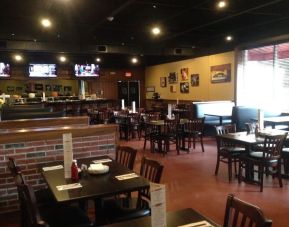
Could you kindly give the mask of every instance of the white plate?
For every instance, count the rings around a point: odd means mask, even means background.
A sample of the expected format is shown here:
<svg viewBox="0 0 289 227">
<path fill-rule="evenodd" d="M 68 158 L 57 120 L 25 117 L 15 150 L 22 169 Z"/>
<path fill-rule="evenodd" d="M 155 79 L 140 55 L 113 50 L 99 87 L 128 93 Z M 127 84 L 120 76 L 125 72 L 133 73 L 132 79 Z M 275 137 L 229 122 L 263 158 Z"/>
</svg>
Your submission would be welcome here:
<svg viewBox="0 0 289 227">
<path fill-rule="evenodd" d="M 93 174 L 103 174 L 108 172 L 109 170 L 109 166 L 105 165 L 104 164 L 102 169 L 95 170 L 88 168 L 88 173 Z"/>
</svg>

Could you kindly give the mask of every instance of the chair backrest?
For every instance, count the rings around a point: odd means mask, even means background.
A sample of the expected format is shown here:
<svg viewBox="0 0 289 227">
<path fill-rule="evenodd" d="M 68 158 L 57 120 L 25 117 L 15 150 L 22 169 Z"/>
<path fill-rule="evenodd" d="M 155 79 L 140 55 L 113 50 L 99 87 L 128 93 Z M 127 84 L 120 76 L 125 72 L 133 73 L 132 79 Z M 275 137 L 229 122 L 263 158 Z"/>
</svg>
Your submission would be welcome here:
<svg viewBox="0 0 289 227">
<path fill-rule="evenodd" d="M 204 129 L 204 123 L 205 117 L 201 118 L 195 118 L 190 120 L 184 124 L 184 131 L 193 132 L 199 132 L 203 133 Z"/>
<path fill-rule="evenodd" d="M 17 187 L 19 198 L 20 203 L 21 211 L 23 215 L 23 222 L 24 226 L 35 227 L 48 227 L 48 226 L 41 218 L 36 202 L 36 200 L 34 192 L 31 186 L 27 184 L 17 184 Z"/>
<path fill-rule="evenodd" d="M 254 134 L 256 130 L 259 126 L 257 122 L 248 122 L 250 123 L 245 123 L 246 130 L 248 134 Z"/>
<path fill-rule="evenodd" d="M 156 183 L 160 183 L 160 180 L 162 175 L 163 169 L 163 165 L 161 165 L 158 161 L 154 160 L 148 159 L 145 157 L 143 157 L 141 161 L 140 175 L 147 179 L 151 182 Z M 142 208 L 147 207 L 148 203 L 150 200 L 150 191 L 149 189 L 146 189 L 139 191 L 137 206 L 138 208 Z"/>
<path fill-rule="evenodd" d="M 234 124 L 226 124 L 228 125 L 223 125 L 215 126 L 216 134 L 217 135 L 221 135 L 231 133 L 235 133 L 236 131 L 236 125 Z M 224 147 L 231 147 L 236 145 L 234 143 L 223 140 L 222 140 L 217 137 L 217 146 L 219 151 L 219 148 Z"/>
<path fill-rule="evenodd" d="M 132 170 L 133 169 L 136 156 L 137 150 L 127 146 L 118 146 L 116 150 L 116 161 L 121 164 Z"/>
<path fill-rule="evenodd" d="M 25 182 L 25 180 L 21 172 L 21 170 L 19 166 L 17 166 L 15 161 L 14 158 L 10 157 L 8 157 L 8 159 L 7 166 L 10 171 L 11 174 L 14 179 L 15 183 L 18 184 L 24 184 Z"/>
<path fill-rule="evenodd" d="M 265 135 L 263 146 L 261 147 L 263 151 L 263 158 L 269 159 L 280 158 L 284 143 L 288 134 L 287 131 L 285 134 L 279 135 Z"/>
<path fill-rule="evenodd" d="M 260 208 L 254 205 L 241 200 L 235 197 L 231 194 L 229 194 L 227 198 L 227 200 L 224 221 L 224 227 L 253 227 L 251 226 L 258 227 L 269 227 L 272 225 L 272 221 L 265 218 L 264 214 L 263 213 Z"/>
</svg>

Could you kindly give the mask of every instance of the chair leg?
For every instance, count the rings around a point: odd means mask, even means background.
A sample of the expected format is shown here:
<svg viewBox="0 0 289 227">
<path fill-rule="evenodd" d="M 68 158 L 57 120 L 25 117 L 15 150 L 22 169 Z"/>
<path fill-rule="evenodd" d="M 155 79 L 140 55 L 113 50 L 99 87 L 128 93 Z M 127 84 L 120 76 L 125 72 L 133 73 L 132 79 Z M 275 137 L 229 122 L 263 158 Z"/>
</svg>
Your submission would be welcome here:
<svg viewBox="0 0 289 227">
<path fill-rule="evenodd" d="M 277 169 L 277 174 L 279 181 L 279 186 L 282 187 L 283 187 L 282 181 L 281 170 L 281 162 L 279 159 Z"/>
<path fill-rule="evenodd" d="M 238 183 L 241 183 L 242 179 L 242 161 L 240 158 L 239 160 L 238 175 Z"/>
<path fill-rule="evenodd" d="M 232 178 L 232 158 L 228 158 L 228 170 L 229 178 L 229 182 L 231 182 Z"/>
<path fill-rule="evenodd" d="M 203 153 L 204 151 L 203 138 L 201 135 L 200 139 L 202 150 Z"/>
<path fill-rule="evenodd" d="M 220 158 L 219 154 L 217 154 L 217 159 L 215 171 L 215 175 L 219 174 L 218 173 L 219 168 Z"/>
<path fill-rule="evenodd" d="M 263 179 L 264 171 L 264 167 L 261 163 L 261 166 L 260 164 L 258 168 L 261 168 L 257 171 L 260 171 L 260 192 L 264 191 L 263 190 Z"/>
</svg>

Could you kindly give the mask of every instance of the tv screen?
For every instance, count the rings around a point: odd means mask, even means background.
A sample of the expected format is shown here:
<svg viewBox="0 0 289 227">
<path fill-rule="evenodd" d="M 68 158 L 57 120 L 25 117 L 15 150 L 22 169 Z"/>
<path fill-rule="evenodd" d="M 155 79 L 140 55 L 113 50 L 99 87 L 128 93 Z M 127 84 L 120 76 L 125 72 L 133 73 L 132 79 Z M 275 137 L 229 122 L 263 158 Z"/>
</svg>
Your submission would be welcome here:
<svg viewBox="0 0 289 227">
<path fill-rule="evenodd" d="M 98 77 L 99 75 L 99 65 L 93 64 L 75 64 L 75 76 L 78 77 Z"/>
<path fill-rule="evenodd" d="M 56 70 L 56 64 L 29 64 L 29 77 L 57 77 Z"/>
<path fill-rule="evenodd" d="M 8 63 L 0 62 L 0 77 L 10 77 L 10 65 Z"/>
</svg>

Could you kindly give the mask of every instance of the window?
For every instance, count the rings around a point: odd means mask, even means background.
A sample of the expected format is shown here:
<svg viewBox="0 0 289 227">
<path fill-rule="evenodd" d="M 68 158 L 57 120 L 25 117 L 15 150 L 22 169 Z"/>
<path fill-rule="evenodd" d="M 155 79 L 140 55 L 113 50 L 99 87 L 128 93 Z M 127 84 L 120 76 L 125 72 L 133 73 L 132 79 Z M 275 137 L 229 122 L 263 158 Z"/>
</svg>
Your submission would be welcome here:
<svg viewBox="0 0 289 227">
<path fill-rule="evenodd" d="M 241 51 L 238 57 L 237 80 L 237 105 L 243 105 L 266 109 L 284 110 L 289 111 L 289 99 L 287 98 L 289 94 L 289 43 L 282 43 L 284 44 L 266 46 L 258 48 L 250 49 Z"/>
</svg>

